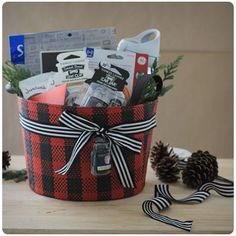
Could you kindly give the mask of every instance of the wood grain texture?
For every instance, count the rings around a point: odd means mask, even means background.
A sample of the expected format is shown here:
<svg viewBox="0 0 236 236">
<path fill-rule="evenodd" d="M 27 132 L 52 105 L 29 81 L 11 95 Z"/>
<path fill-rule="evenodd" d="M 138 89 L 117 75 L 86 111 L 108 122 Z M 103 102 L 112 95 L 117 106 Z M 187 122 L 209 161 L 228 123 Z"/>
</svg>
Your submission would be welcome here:
<svg viewBox="0 0 236 236">
<path fill-rule="evenodd" d="M 146 181 L 146 185 L 142 193 L 130 198 L 119 200 L 95 202 L 75 202 L 58 200 L 38 195 L 30 190 L 27 182 L 15 183 L 12 181 L 3 181 L 3 229 L 5 233 L 147 233 L 185 233 L 184 231 L 176 228 L 153 220 L 148 217 L 142 212 L 141 205 L 143 201 L 153 196 L 154 185 L 160 183 L 154 175 L 154 173 L 149 167 Z M 233 229 L 233 198 L 225 198 L 213 193 L 203 204 L 189 205 L 174 204 L 163 213 L 170 217 L 182 220 L 193 220 L 193 224 L 192 233 L 230 233 Z M 220 175 L 232 179 L 233 173 L 233 159 L 218 159 Z M 193 192 L 179 183 L 170 185 L 171 192 L 177 199 Z M 24 158 L 21 156 L 14 156 L 11 169 L 19 169 L 24 167 Z"/>
</svg>

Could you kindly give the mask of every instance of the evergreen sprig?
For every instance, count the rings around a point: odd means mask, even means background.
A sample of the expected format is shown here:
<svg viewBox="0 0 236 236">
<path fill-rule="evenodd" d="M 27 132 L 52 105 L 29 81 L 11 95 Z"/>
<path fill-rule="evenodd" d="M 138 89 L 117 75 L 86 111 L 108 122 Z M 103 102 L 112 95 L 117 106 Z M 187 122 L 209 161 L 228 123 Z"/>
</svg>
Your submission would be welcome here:
<svg viewBox="0 0 236 236">
<path fill-rule="evenodd" d="M 178 67 L 181 60 L 182 60 L 183 56 L 177 56 L 175 60 L 166 66 L 165 66 L 164 70 L 164 74 L 163 81 L 167 80 L 171 80 L 174 79 L 174 74 L 177 70 L 177 66 Z"/>
<path fill-rule="evenodd" d="M 157 62 L 157 58 L 156 57 L 152 65 L 151 70 L 151 74 L 153 75 L 157 75 L 160 73 L 158 72 L 166 68 L 168 66 L 164 64 L 160 64 Z"/>
<path fill-rule="evenodd" d="M 167 80 L 172 80 L 174 79 L 174 75 L 176 72 L 181 60 L 183 59 L 183 56 L 182 55 L 178 56 L 177 56 L 175 60 L 166 65 L 167 64 L 159 64 L 157 61 L 157 57 L 152 65 L 151 72 L 153 76 L 158 75 L 160 76 L 160 72 L 163 71 L 163 78 L 162 80 L 163 82 Z M 162 89 L 159 95 L 157 96 L 164 96 L 165 94 L 166 93 L 171 90 L 174 86 L 175 85 L 171 84 L 169 85 L 163 85 Z"/>
<path fill-rule="evenodd" d="M 12 180 L 12 179 L 16 182 L 20 182 L 26 180 L 27 178 L 27 173 L 25 169 L 21 169 L 23 170 L 12 170 L 5 172 L 3 172 L 3 178 L 6 180 Z"/>
<path fill-rule="evenodd" d="M 22 96 L 21 90 L 20 90 L 19 86 L 19 82 L 28 78 L 31 76 L 31 72 L 30 71 L 12 63 L 13 62 L 7 61 L 6 60 L 5 65 L 2 69 L 3 71 L 3 78 L 7 80 L 11 84 L 11 88 L 15 94 L 16 93 L 18 96 Z"/>
<path fill-rule="evenodd" d="M 161 92 L 159 96 L 164 96 L 165 94 L 166 93 L 171 90 L 174 86 L 173 84 L 169 84 L 171 85 L 163 86 L 163 87 Z"/>
</svg>

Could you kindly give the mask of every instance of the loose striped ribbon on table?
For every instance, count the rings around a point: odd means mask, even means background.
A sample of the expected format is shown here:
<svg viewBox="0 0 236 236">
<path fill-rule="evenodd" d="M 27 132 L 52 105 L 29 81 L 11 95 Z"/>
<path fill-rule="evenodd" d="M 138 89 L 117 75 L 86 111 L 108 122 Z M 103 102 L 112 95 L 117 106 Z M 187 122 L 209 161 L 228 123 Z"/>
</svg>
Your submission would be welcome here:
<svg viewBox="0 0 236 236">
<path fill-rule="evenodd" d="M 70 158 L 66 165 L 60 169 L 55 172 L 63 175 L 67 173 L 76 157 L 81 150 L 86 144 L 88 142 L 92 135 L 96 134 L 108 139 L 111 144 L 111 154 L 121 182 L 124 187 L 129 188 L 135 188 L 134 183 L 124 157 L 121 150 L 121 147 L 125 147 L 134 152 L 139 153 L 141 152 L 142 142 L 133 138 L 127 135 L 135 134 L 147 131 L 155 127 L 156 125 L 155 115 L 147 120 L 133 123 L 117 125 L 108 129 L 101 127 L 95 123 L 87 120 L 80 116 L 71 113 L 67 111 L 64 111 L 59 118 L 59 120 L 62 124 L 62 126 L 42 124 L 28 119 L 19 114 L 20 123 L 23 128 L 27 130 L 38 134 L 43 135 L 54 137 L 65 138 L 73 138 L 77 139 L 75 144 Z"/>
<path fill-rule="evenodd" d="M 223 197 L 234 197 L 233 190 L 233 183 L 229 184 L 225 184 L 217 182 L 209 182 L 202 185 L 197 191 L 190 195 L 182 199 L 175 199 L 171 194 L 169 190 L 169 185 L 163 184 L 155 186 L 154 198 L 147 200 L 143 202 L 142 207 L 143 211 L 150 217 L 155 220 L 168 224 L 173 226 L 187 231 L 191 231 L 192 225 L 192 221 L 182 221 L 175 219 L 170 218 L 166 216 L 160 214 L 157 211 L 161 211 L 169 207 L 173 202 L 185 204 L 201 203 L 210 196 L 210 191 L 213 190 Z M 154 212 L 153 205 L 158 209 Z"/>
</svg>

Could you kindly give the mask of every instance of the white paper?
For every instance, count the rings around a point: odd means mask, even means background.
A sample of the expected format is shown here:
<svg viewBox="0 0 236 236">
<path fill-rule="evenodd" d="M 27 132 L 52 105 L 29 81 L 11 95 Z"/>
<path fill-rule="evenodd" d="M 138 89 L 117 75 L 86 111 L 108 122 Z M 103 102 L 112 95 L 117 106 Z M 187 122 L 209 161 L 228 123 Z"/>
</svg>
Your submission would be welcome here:
<svg viewBox="0 0 236 236">
<path fill-rule="evenodd" d="M 19 82 L 19 86 L 22 92 L 24 98 L 27 99 L 34 95 L 46 92 L 51 88 L 56 86 L 55 85 L 53 82 L 58 73 L 54 72 L 48 72 L 50 73 L 45 73 L 34 76 L 27 79 Z"/>
</svg>

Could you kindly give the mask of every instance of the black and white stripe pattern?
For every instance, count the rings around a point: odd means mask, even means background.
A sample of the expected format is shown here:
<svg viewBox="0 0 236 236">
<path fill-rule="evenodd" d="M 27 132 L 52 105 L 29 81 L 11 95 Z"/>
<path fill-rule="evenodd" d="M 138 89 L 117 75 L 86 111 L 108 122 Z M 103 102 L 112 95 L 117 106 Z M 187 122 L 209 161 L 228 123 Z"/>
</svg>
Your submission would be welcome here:
<svg viewBox="0 0 236 236">
<path fill-rule="evenodd" d="M 233 181 L 231 184 L 225 184 L 217 182 L 210 182 L 208 183 L 207 183 L 201 186 L 199 189 L 201 191 L 210 192 L 208 191 L 213 190 L 222 196 L 227 197 L 233 197 L 234 195 Z"/>
<path fill-rule="evenodd" d="M 42 135 L 55 137 L 68 138 L 78 138 L 81 134 L 82 132 L 78 130 L 73 129 L 69 127 L 61 126 L 55 126 L 43 124 L 24 118 L 20 113 L 19 115 L 19 120 L 22 127 L 29 131 Z"/>
<path fill-rule="evenodd" d="M 177 164 L 177 167 L 181 170 L 182 170 L 186 167 L 187 163 L 187 161 L 183 160 L 179 160 Z"/>
<path fill-rule="evenodd" d="M 154 197 L 155 198 L 144 201 L 142 207 L 144 212 L 151 218 L 156 220 L 176 227 L 187 231 L 191 231 L 192 221 L 181 221 L 164 216 L 153 210 L 153 206 L 157 207 L 158 212 L 167 208 L 171 205 L 171 202 L 186 204 L 190 203 L 191 204 L 198 203 L 202 202 L 210 196 L 210 192 L 209 191 L 213 190 L 222 196 L 227 197 L 233 197 L 233 183 L 229 184 L 225 184 L 217 182 L 210 182 L 202 185 L 197 191 L 190 195 L 184 198 L 180 199 L 175 199 L 169 191 L 169 186 L 165 184 L 160 184 L 162 185 L 155 186 Z"/>
<path fill-rule="evenodd" d="M 104 137 L 108 138 L 111 144 L 111 155 L 113 159 L 120 179 L 123 186 L 127 188 L 135 188 L 134 183 L 131 177 L 130 172 L 127 165 L 124 157 L 121 150 L 121 147 L 125 147 L 135 152 L 140 153 L 142 146 L 142 142 L 126 135 L 139 133 L 147 131 L 155 127 L 156 125 L 155 115 L 149 119 L 144 121 L 137 122 L 129 124 L 122 124 L 111 128 L 106 130 L 95 123 L 87 120 L 82 117 L 75 115 L 67 111 L 64 111 L 59 119 L 63 126 L 60 126 L 43 124 L 24 118 L 21 114 L 19 115 L 20 123 L 24 129 L 38 134 L 43 135 L 54 137 L 67 138 L 77 138 L 77 141 L 74 146 L 70 159 L 67 164 L 60 169 L 55 172 L 63 175 L 67 173 L 74 161 L 76 157 L 81 150 L 86 144 L 89 140 L 93 134 L 100 135 Z"/>
</svg>

